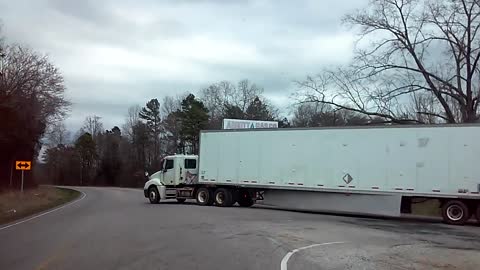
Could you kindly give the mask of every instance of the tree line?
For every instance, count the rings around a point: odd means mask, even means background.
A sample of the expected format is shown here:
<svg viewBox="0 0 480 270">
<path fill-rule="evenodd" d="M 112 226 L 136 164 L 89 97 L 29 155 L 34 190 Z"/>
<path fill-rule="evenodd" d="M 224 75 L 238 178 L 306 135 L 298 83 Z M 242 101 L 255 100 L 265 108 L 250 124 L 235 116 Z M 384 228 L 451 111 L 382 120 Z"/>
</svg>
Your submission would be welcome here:
<svg viewBox="0 0 480 270">
<path fill-rule="evenodd" d="M 480 37 L 480 2 L 475 0 L 371 0 L 367 7 L 345 15 L 342 21 L 359 34 L 353 57 L 349 64 L 321 70 L 318 74 L 309 76 L 295 82 L 297 89 L 292 95 L 292 103 L 284 116 L 267 98 L 262 87 L 248 80 L 236 82 L 220 81 L 193 93 L 152 99 L 144 105 L 129 108 L 123 125 L 104 129 L 100 116 L 93 115 L 86 118 L 84 124 L 71 141 L 62 121 L 69 104 L 63 96 L 65 88 L 61 74 L 47 57 L 21 46 L 0 43 L 1 53 L 5 56 L 0 78 L 0 110 L 2 121 L 0 136 L 1 157 L 0 164 L 0 179 L 3 186 L 11 175 L 11 165 L 14 159 L 35 160 L 42 145 L 41 139 L 45 136 L 48 146 L 43 156 L 44 164 L 39 167 L 38 176 L 56 184 L 137 186 L 143 183 L 144 170 L 152 172 L 158 169 L 160 160 L 165 155 L 176 153 L 198 153 L 198 132 L 203 129 L 220 129 L 224 118 L 279 121 L 280 128 L 355 125 L 436 124 L 479 123 L 480 83 Z"/>
<path fill-rule="evenodd" d="M 191 93 L 175 96 L 166 96 L 160 101 L 156 98 L 149 100 L 143 107 L 135 106 L 128 108 L 125 120 L 121 127 L 115 126 L 111 129 L 104 129 L 100 117 L 95 115 L 87 117 L 72 142 L 68 142 L 69 134 L 62 122 L 52 125 L 46 136 L 48 147 L 42 157 L 44 162 L 38 174 L 46 182 L 61 185 L 97 185 L 120 186 L 139 186 L 145 182 L 144 171 L 154 172 L 159 169 L 161 160 L 164 156 L 177 153 L 198 154 L 199 148 L 199 135 L 201 130 L 210 129 L 220 129 L 223 118 L 248 119 L 278 121 L 285 127 L 290 125 L 286 119 L 280 119 L 278 112 L 263 95 L 263 89 L 248 80 L 242 80 L 235 84 L 225 81 L 213 84 L 201 90 L 198 97 Z"/>
</svg>

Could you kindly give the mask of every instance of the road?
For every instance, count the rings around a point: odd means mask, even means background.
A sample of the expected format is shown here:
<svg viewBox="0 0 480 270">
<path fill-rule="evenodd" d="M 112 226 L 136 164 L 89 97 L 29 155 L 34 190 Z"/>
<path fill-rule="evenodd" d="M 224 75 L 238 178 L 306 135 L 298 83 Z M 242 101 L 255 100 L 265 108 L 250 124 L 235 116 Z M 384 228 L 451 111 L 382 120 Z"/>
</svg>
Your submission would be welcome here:
<svg viewBox="0 0 480 270">
<path fill-rule="evenodd" d="M 219 269 L 239 270 L 244 269 L 281 269 L 281 262 L 284 261 L 284 269 L 296 270 L 315 269 L 477 269 L 480 264 L 480 227 L 473 225 L 458 227 L 445 225 L 437 222 L 407 219 L 389 219 L 328 215 L 269 209 L 259 207 L 247 208 L 235 207 L 231 208 L 203 207 L 187 203 L 166 202 L 158 205 L 148 204 L 141 190 L 114 188 L 93 188 L 83 187 L 78 189 L 86 195 L 83 199 L 56 211 L 11 227 L 0 229 L 0 269 L 188 269 L 214 270 Z"/>
</svg>

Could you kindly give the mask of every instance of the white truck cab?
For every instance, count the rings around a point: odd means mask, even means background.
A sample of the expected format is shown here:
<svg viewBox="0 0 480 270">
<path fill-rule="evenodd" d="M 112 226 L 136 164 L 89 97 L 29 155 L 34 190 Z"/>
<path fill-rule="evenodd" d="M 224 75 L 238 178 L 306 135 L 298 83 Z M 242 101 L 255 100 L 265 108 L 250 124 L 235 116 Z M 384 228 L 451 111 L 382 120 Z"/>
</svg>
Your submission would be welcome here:
<svg viewBox="0 0 480 270">
<path fill-rule="evenodd" d="M 163 159 L 161 165 L 161 169 L 157 172 L 149 176 L 149 180 L 144 184 L 144 193 L 145 197 L 149 198 L 151 202 L 157 202 L 161 199 L 176 198 L 181 201 L 186 199 L 182 199 L 182 190 L 177 188 L 179 187 L 193 185 L 198 183 L 198 155 L 171 155 L 173 156 L 168 156 Z"/>
</svg>

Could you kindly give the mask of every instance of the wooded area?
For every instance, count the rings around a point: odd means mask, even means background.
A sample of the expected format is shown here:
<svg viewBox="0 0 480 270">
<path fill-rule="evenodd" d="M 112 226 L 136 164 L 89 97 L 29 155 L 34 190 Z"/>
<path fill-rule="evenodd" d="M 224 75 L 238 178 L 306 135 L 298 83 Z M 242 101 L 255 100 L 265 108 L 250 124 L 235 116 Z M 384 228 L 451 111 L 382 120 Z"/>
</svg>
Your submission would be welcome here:
<svg viewBox="0 0 480 270">
<path fill-rule="evenodd" d="M 68 142 L 69 135 L 63 123 L 57 123 L 45 134 L 49 145 L 43 156 L 45 164 L 39 166 L 38 175 L 48 182 L 60 185 L 97 185 L 120 186 L 140 186 L 145 182 L 144 171 L 152 173 L 159 169 L 161 158 L 167 155 L 177 153 L 198 154 L 200 130 L 221 128 L 221 121 L 225 118 L 268 120 L 278 120 L 285 127 L 290 126 L 286 119 L 279 120 L 277 110 L 263 97 L 263 89 L 247 80 L 242 80 L 236 84 L 225 82 L 216 83 L 200 91 L 199 98 L 190 93 L 179 96 L 167 96 L 160 101 L 154 97 L 143 106 L 133 106 L 128 109 L 125 121 L 121 129 L 118 126 L 105 130 L 99 116 L 94 115 L 86 118 L 83 127 L 75 134 L 73 142 Z"/>
<path fill-rule="evenodd" d="M 139 186 L 144 183 L 144 171 L 158 171 L 161 158 L 174 153 L 198 153 L 199 131 L 203 129 L 219 129 L 224 118 L 278 121 L 280 128 L 379 124 L 414 124 L 471 123 L 479 121 L 480 78 L 479 74 L 480 44 L 478 33 L 480 26 L 480 3 L 473 0 L 438 1 L 420 0 L 372 0 L 367 8 L 345 16 L 344 22 L 360 34 L 351 64 L 326 70 L 297 82 L 298 89 L 293 96 L 295 100 L 287 111 L 280 112 L 266 96 L 262 87 L 246 79 L 238 82 L 222 81 L 179 96 L 154 97 L 145 104 L 126 108 L 126 118 L 122 126 L 104 128 L 101 116 L 93 115 L 86 118 L 82 128 L 71 137 L 63 122 L 69 103 L 64 97 L 65 86 L 58 70 L 46 57 L 30 49 L 17 45 L 0 44 L 4 56 L 0 79 L 0 111 L 2 119 L 0 134 L 0 187 L 9 185 L 12 162 L 17 159 L 35 160 L 42 146 L 40 139 L 46 137 L 46 150 L 41 158 L 45 162 L 35 164 L 37 180 L 62 185 L 94 185 Z"/>
</svg>

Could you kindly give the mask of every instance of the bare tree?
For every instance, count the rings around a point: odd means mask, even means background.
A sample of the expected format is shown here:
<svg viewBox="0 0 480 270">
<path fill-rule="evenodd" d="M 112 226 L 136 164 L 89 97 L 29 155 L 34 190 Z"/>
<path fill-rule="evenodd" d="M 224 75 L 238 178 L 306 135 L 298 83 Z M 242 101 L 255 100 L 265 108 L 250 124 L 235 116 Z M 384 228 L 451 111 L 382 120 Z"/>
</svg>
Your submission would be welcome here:
<svg viewBox="0 0 480 270">
<path fill-rule="evenodd" d="M 181 110 L 181 104 L 183 99 L 186 94 L 182 94 L 175 97 L 167 96 L 162 100 L 162 146 L 161 144 L 163 154 L 173 154 L 179 151 L 179 145 L 182 144 L 180 136 L 180 129 L 181 127 L 179 119 L 179 113 Z"/>
<path fill-rule="evenodd" d="M 236 85 L 227 81 L 223 81 L 215 83 L 200 91 L 200 98 L 208 110 L 210 119 L 209 124 L 209 128 L 217 129 L 221 127 L 222 119 L 227 115 L 235 115 L 239 118 L 239 112 L 241 112 L 243 118 L 249 106 L 254 102 L 257 97 L 265 104 L 267 104 L 268 107 L 273 114 L 277 115 L 278 111 L 262 96 L 264 89 L 246 79 L 245 79 L 238 82 Z M 235 110 L 235 114 L 231 112 Z"/>
<path fill-rule="evenodd" d="M 6 105 L 10 102 L 14 105 L 19 105 L 20 100 L 15 101 L 14 99 L 23 98 L 23 101 L 29 102 L 38 112 L 34 119 L 40 119 L 47 124 L 62 118 L 65 114 L 67 109 L 70 104 L 64 97 L 65 88 L 63 78 L 57 68 L 50 63 L 47 57 L 37 54 L 30 49 L 17 45 L 8 46 L 4 49 L 5 53 L 3 75 L 0 79 L 0 87 L 1 91 L 0 98 L 1 105 Z"/>
<path fill-rule="evenodd" d="M 409 115 L 405 113 L 398 96 L 383 95 L 382 91 L 382 86 L 376 84 L 372 81 L 368 83 L 358 78 L 358 74 L 351 70 L 345 69 L 338 69 L 334 71 L 325 70 L 322 74 L 315 77 L 308 76 L 306 80 L 296 82 L 300 89 L 296 93 L 296 97 L 300 104 L 305 103 L 319 103 L 331 107 L 335 110 L 349 111 L 365 115 L 371 120 L 384 119 L 385 122 L 400 123 L 417 123 L 421 122 L 414 118 L 408 118 Z"/>
<path fill-rule="evenodd" d="M 294 106 L 292 122 L 292 126 L 297 127 L 308 127 L 331 126 L 363 125 L 376 123 L 379 119 L 370 119 L 361 114 L 351 111 L 342 109 L 334 108 L 332 106 L 316 102 L 312 102 L 308 103 L 301 103 Z"/>
<path fill-rule="evenodd" d="M 312 102 L 306 103 L 297 104 L 293 109 L 292 125 L 295 127 L 311 127 L 318 126 L 315 120 L 319 114 L 321 114 L 327 106 L 321 103 Z"/>
<path fill-rule="evenodd" d="M 202 101 L 206 107 L 209 111 L 210 120 L 210 128 L 219 128 L 221 125 L 221 121 L 227 109 L 227 105 L 231 105 L 237 102 L 236 93 L 236 89 L 234 85 L 230 82 L 226 81 L 220 81 L 222 82 L 215 83 L 205 88 L 200 91 L 200 97 Z"/>
<path fill-rule="evenodd" d="M 104 130 L 103 124 L 100 117 L 96 115 L 91 116 L 87 116 L 84 121 L 83 125 L 80 129 L 77 135 L 76 141 L 79 141 L 85 134 L 89 134 L 89 135 L 93 141 L 95 153 L 96 154 L 91 156 L 91 160 L 88 161 L 89 171 L 90 172 L 96 171 L 101 165 L 100 163 L 101 161 L 99 158 L 105 150 L 105 143 L 102 139 L 102 133 Z M 90 177 L 93 178 L 93 176 Z"/>
<path fill-rule="evenodd" d="M 91 115 L 93 116 L 87 116 L 84 121 L 83 125 L 80 130 L 80 137 L 84 133 L 90 133 L 94 140 L 97 140 L 99 135 L 103 132 L 103 124 L 101 121 L 101 117 L 100 117 L 96 115 Z"/>
<path fill-rule="evenodd" d="M 245 112 L 247 108 L 257 97 L 261 97 L 263 93 L 264 89 L 251 82 L 247 79 L 246 79 L 239 81 L 237 87 L 234 98 L 234 104 L 241 108 L 243 112 Z"/>
<path fill-rule="evenodd" d="M 225 105 L 234 105 L 240 108 L 244 113 L 250 104 L 257 97 L 262 97 L 263 89 L 255 84 L 250 82 L 247 78 L 238 82 L 236 86 L 230 82 L 226 81 L 222 81 L 211 85 L 206 88 L 202 89 L 200 95 L 203 102 L 209 111 L 211 117 L 216 117 L 223 114 L 225 110 Z"/>
<path fill-rule="evenodd" d="M 63 121 L 53 123 L 49 128 L 46 135 L 47 140 L 50 147 L 54 147 L 60 145 L 66 145 L 68 142 L 70 138 L 70 132 L 67 130 L 65 125 Z"/>
<path fill-rule="evenodd" d="M 184 98 L 189 94 L 185 93 L 180 95 L 174 96 L 165 96 L 162 101 L 161 110 L 162 118 L 165 118 L 172 113 L 179 111 L 181 108 L 181 103 Z"/>
<path fill-rule="evenodd" d="M 350 67 L 322 73 L 319 77 L 311 77 L 299 83 L 301 100 L 319 102 L 331 105 L 335 107 L 362 113 L 370 117 L 381 117 L 388 121 L 397 123 L 414 122 L 420 123 L 431 122 L 443 122 L 450 123 L 479 121 L 478 109 L 480 80 L 478 63 L 480 56 L 480 39 L 477 32 L 480 27 L 480 1 L 473 0 L 372 0 L 368 8 L 346 16 L 344 21 L 351 26 L 360 28 L 360 36 L 354 60 Z M 404 106 L 412 101 L 414 106 Z"/>
<path fill-rule="evenodd" d="M 141 108 L 139 105 L 135 105 L 130 107 L 129 106 L 124 125 L 122 126 L 123 134 L 130 140 L 134 139 L 133 138 L 133 133 L 135 125 L 140 121 L 139 114 L 141 110 Z"/>
</svg>

